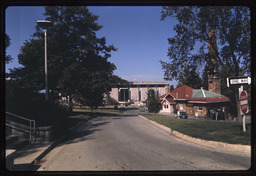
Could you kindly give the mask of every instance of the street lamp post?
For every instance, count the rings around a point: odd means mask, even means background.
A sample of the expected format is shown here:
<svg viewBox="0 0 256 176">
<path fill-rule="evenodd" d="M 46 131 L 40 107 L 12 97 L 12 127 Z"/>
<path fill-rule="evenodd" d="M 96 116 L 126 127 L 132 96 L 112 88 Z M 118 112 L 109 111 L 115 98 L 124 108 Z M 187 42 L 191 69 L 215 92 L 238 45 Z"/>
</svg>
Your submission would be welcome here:
<svg viewBox="0 0 256 176">
<path fill-rule="evenodd" d="M 45 47 L 45 88 L 46 100 L 48 101 L 49 96 L 48 83 L 48 78 L 47 63 L 47 31 L 48 30 L 44 29 L 44 33 Z M 37 23 L 45 24 L 50 23 L 50 21 L 44 20 L 38 20 Z"/>
</svg>

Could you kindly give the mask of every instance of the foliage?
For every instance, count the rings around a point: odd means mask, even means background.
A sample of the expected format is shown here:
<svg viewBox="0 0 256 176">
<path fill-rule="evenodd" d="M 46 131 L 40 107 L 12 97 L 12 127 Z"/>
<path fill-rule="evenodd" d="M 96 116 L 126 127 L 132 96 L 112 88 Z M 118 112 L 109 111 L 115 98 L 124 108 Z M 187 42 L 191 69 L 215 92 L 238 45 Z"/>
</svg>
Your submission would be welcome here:
<svg viewBox="0 0 256 176">
<path fill-rule="evenodd" d="M 250 13 L 248 8 L 244 6 L 238 6 L 234 7 L 228 6 L 223 7 L 215 6 L 217 7 L 204 6 L 200 7 L 192 6 L 184 6 L 182 7 L 177 6 L 173 7 L 163 7 L 161 20 L 163 20 L 169 16 L 177 18 L 179 23 L 174 26 L 174 30 L 176 31 L 177 35 L 168 39 L 170 46 L 168 51 L 168 55 L 170 59 L 170 62 L 166 62 L 160 61 L 165 72 L 165 79 L 168 80 L 178 79 L 180 73 L 187 65 L 200 66 L 205 66 L 210 61 L 210 55 L 208 52 L 208 42 L 214 48 L 219 65 L 221 70 L 225 70 L 225 75 L 221 75 L 222 77 L 237 76 L 241 74 L 241 70 L 244 70 L 246 74 L 250 74 L 250 37 L 251 33 L 250 28 Z M 211 43 L 211 39 L 208 35 L 208 32 L 213 29 L 216 30 L 218 46 L 218 49 Z M 206 71 L 212 71 L 211 69 Z"/>
<path fill-rule="evenodd" d="M 173 91 L 174 90 L 174 86 L 172 84 L 170 87 L 170 91 Z"/>
<path fill-rule="evenodd" d="M 105 105 L 118 105 L 118 101 L 113 98 L 108 94 L 107 93 L 106 98 Z"/>
<path fill-rule="evenodd" d="M 196 67 L 192 65 L 185 65 L 183 72 L 182 71 L 179 75 L 178 81 L 179 80 L 177 87 L 179 87 L 185 84 L 186 85 L 187 85 L 196 89 L 199 89 L 202 85 L 202 81 L 199 75 L 199 74 L 196 73 Z"/>
<path fill-rule="evenodd" d="M 68 112 L 66 108 L 62 106 L 56 101 L 50 100 L 46 102 L 44 94 L 39 94 L 32 91 L 24 87 L 17 85 L 20 83 L 15 80 L 10 80 L 5 82 L 8 89 L 6 89 L 6 111 L 31 119 L 36 120 L 36 126 L 53 126 L 54 134 L 55 134 L 62 130 L 66 128 L 66 119 Z"/>
<path fill-rule="evenodd" d="M 10 46 L 11 42 L 10 44 L 10 38 L 6 33 L 5 36 L 5 51 L 6 53 L 6 49 Z M 11 62 L 12 59 L 10 55 L 6 55 L 5 53 L 5 62 L 7 65 L 10 61 Z"/>
<path fill-rule="evenodd" d="M 203 6 L 199 7 L 195 6 L 177 6 L 173 7 L 163 7 L 161 21 L 168 17 L 174 17 L 180 22 L 173 27 L 177 34 L 178 35 L 168 38 L 169 45 L 168 54 L 170 61 L 168 62 L 161 61 L 162 67 L 166 80 L 180 79 L 180 76 L 186 67 L 187 65 L 197 67 L 202 71 L 204 68 L 203 77 L 203 87 L 206 87 L 206 75 L 209 73 L 214 73 L 214 71 L 211 60 L 213 58 L 213 54 L 208 52 L 208 48 L 212 48 L 214 52 L 214 57 L 218 63 L 220 76 L 222 81 L 222 88 L 224 94 L 229 91 L 225 88 L 226 83 L 223 84 L 226 80 L 227 77 L 236 76 L 251 75 L 251 61 L 250 50 L 251 38 L 250 15 L 250 11 L 248 7 L 244 6 L 227 6 L 223 7 L 217 6 Z M 234 107 L 231 109 L 238 109 L 238 91 L 233 89 L 233 93 L 230 98 L 234 101 Z M 208 33 L 213 30 L 216 30 L 217 42 L 217 47 L 212 41 L 212 37 Z M 238 112 L 238 119 L 241 120 L 241 117 Z"/>
<path fill-rule="evenodd" d="M 48 75 L 49 93 L 50 98 L 58 99 L 58 93 L 61 92 L 62 96 L 70 97 L 70 106 L 72 109 L 72 101 L 74 100 L 92 108 L 96 108 L 103 104 L 103 95 L 109 92 L 114 84 L 122 79 L 114 75 L 113 72 L 116 68 L 114 64 L 107 60 L 111 56 L 110 52 L 118 50 L 112 45 L 107 46 L 105 37 L 99 38 L 95 34 L 103 27 L 97 23 L 98 17 L 89 12 L 89 10 L 84 6 L 80 7 L 66 6 L 47 6 L 45 9 L 45 19 L 51 21 L 51 23 L 47 25 L 38 23 L 33 38 L 25 42 L 21 48 L 21 52 L 18 56 L 19 62 L 24 67 L 20 68 L 16 68 L 12 70 L 12 75 L 19 78 L 24 84 L 35 92 L 39 93 L 45 87 L 44 78 L 44 33 L 43 29 L 47 30 Z"/>
<path fill-rule="evenodd" d="M 156 92 L 152 89 L 149 89 L 147 95 L 147 97 L 146 104 L 149 112 L 153 112 L 158 113 L 160 109 L 161 105 L 157 100 L 155 93 Z"/>
</svg>

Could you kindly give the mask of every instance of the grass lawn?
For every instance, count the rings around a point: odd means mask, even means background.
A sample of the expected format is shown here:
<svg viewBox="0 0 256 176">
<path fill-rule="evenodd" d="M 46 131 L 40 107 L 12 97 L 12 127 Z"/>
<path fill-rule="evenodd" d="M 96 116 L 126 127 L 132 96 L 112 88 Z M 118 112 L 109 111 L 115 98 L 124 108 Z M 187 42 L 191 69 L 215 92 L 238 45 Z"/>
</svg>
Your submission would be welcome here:
<svg viewBox="0 0 256 176">
<path fill-rule="evenodd" d="M 251 143 L 251 123 L 246 123 L 247 129 L 246 133 L 245 134 L 242 130 L 242 122 L 230 121 L 218 121 L 202 119 L 195 120 L 189 119 L 178 119 L 167 117 L 155 115 L 142 115 L 145 117 L 156 122 L 166 126 L 174 130 L 182 133 L 192 137 L 208 140 L 224 142 L 232 144 L 237 144 L 250 145 Z"/>
<path fill-rule="evenodd" d="M 93 110 L 93 112 L 91 112 L 91 109 L 87 108 L 83 108 L 79 109 L 73 109 L 73 112 L 75 112 L 88 113 L 92 115 L 93 114 L 100 116 L 111 115 L 119 115 L 123 113 L 119 110 L 111 108 L 102 108 Z"/>
<path fill-rule="evenodd" d="M 79 109 L 73 109 L 73 112 L 67 117 L 70 119 L 75 119 L 88 120 L 90 118 L 100 116 L 104 116 L 119 115 L 123 113 L 119 110 L 109 108 L 105 108 L 93 110 L 93 112 L 91 112 L 91 109 L 83 108 Z"/>
</svg>

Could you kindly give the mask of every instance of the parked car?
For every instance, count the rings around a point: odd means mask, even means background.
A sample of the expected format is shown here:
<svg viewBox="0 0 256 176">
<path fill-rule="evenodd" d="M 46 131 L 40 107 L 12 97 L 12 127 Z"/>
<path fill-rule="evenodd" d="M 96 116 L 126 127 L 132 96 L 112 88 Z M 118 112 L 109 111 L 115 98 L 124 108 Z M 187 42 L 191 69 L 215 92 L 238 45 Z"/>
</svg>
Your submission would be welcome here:
<svg viewBox="0 0 256 176">
<path fill-rule="evenodd" d="M 179 114 L 175 115 L 176 118 L 180 118 L 187 119 L 188 117 L 187 113 L 185 112 L 180 112 Z"/>
</svg>

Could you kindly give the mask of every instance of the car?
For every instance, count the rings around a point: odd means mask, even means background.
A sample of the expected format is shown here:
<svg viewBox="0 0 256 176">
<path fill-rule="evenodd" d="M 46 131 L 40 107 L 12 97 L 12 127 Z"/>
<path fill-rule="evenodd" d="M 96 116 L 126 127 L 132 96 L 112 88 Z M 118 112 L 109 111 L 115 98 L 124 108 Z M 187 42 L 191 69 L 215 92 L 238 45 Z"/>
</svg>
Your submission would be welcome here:
<svg viewBox="0 0 256 176">
<path fill-rule="evenodd" d="M 188 117 L 187 113 L 185 112 L 180 112 L 179 114 L 175 115 L 176 118 L 180 118 L 187 119 Z"/>
</svg>

